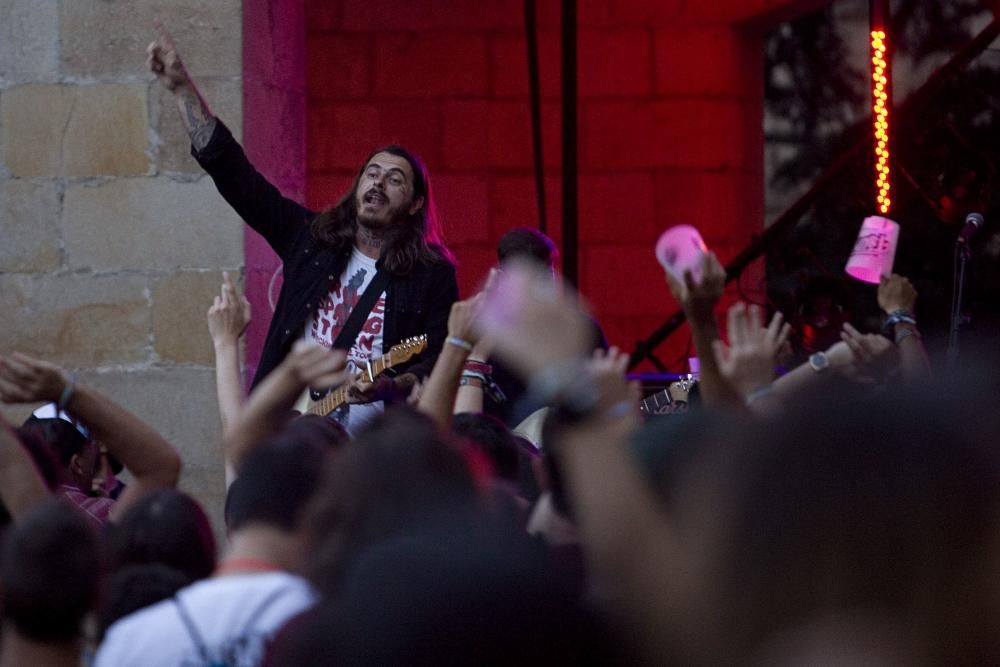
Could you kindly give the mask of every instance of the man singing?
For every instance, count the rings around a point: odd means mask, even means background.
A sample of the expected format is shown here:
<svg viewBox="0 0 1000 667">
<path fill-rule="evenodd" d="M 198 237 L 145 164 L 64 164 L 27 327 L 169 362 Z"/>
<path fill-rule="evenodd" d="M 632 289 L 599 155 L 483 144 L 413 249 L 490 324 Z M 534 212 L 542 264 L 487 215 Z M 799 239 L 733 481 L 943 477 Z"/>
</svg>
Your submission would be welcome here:
<svg viewBox="0 0 1000 667">
<path fill-rule="evenodd" d="M 384 376 L 373 383 L 353 382 L 349 392 L 350 409 L 341 409 L 336 416 L 352 430 L 380 408 L 374 403 L 392 394 L 405 394 L 418 378 L 428 375 L 446 338 L 449 309 L 458 296 L 454 265 L 441 239 L 428 173 L 420 159 L 401 146 L 387 146 L 373 152 L 361 168 L 352 188 L 337 204 L 318 214 L 282 196 L 251 164 L 225 124 L 213 116 L 185 68 L 170 35 L 158 24 L 158 38 L 147 48 L 147 64 L 163 86 L 174 95 L 181 117 L 191 139 L 193 156 L 212 177 L 220 193 L 250 227 L 261 234 L 283 261 L 284 282 L 264 345 L 254 386 L 276 366 L 300 337 L 333 347 L 351 312 L 378 273 L 382 274 L 376 286 L 383 285 L 356 337 L 336 344 L 348 351 L 349 364 L 357 371 L 404 339 L 427 333 L 427 350 L 391 377 Z"/>
</svg>

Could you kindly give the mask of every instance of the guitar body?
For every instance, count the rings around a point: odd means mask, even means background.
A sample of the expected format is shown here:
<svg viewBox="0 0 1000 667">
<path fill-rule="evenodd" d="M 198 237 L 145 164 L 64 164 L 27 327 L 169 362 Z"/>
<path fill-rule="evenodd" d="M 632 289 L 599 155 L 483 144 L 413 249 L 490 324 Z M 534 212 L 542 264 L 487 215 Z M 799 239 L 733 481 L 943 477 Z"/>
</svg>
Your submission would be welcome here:
<svg viewBox="0 0 1000 667">
<path fill-rule="evenodd" d="M 372 382 L 390 368 L 404 363 L 425 350 L 427 346 L 427 336 L 426 334 L 407 339 L 392 347 L 388 352 L 377 359 L 369 361 L 364 369 L 354 377 L 355 381 L 368 383 Z M 329 415 L 341 405 L 347 402 L 350 382 L 332 389 L 319 400 L 313 400 L 308 389 L 299 400 L 295 407 L 302 414 L 311 414 L 323 416 Z"/>
</svg>

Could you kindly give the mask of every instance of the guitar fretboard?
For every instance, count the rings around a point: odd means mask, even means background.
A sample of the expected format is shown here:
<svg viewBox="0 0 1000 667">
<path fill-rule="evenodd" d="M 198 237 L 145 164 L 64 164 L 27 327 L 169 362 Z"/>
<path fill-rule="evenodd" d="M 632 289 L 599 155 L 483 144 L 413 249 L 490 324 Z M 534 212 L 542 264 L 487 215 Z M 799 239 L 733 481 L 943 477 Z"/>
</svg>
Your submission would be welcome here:
<svg viewBox="0 0 1000 667">
<path fill-rule="evenodd" d="M 409 340 L 389 350 L 389 352 L 370 362 L 365 369 L 356 375 L 354 380 L 358 382 L 370 383 L 385 371 L 397 364 L 403 363 L 426 348 L 427 340 L 425 334 Z M 342 386 L 332 390 L 325 396 L 314 403 L 306 410 L 307 414 L 326 416 L 347 401 L 350 382 Z"/>
</svg>

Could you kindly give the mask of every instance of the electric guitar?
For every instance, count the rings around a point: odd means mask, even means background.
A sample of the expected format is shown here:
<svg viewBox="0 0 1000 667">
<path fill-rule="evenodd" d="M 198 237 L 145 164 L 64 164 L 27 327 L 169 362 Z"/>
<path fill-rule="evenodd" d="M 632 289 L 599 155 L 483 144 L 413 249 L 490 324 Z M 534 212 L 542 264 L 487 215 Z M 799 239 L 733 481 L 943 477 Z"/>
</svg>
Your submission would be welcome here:
<svg viewBox="0 0 1000 667">
<path fill-rule="evenodd" d="M 354 379 L 359 382 L 371 383 L 376 378 L 386 371 L 394 366 L 404 363 L 427 348 L 427 334 L 414 337 L 409 338 L 394 346 L 385 354 L 378 358 L 367 362 L 364 369 Z M 350 382 L 334 389 L 318 400 L 313 401 L 308 390 L 300 401 L 304 408 L 301 414 L 310 414 L 326 416 L 347 401 Z"/>
<path fill-rule="evenodd" d="M 640 413 L 644 416 L 685 413 L 688 409 L 688 399 L 691 388 L 696 384 L 698 380 L 692 379 L 683 379 L 672 383 L 665 389 L 644 398 L 640 403 Z"/>
</svg>

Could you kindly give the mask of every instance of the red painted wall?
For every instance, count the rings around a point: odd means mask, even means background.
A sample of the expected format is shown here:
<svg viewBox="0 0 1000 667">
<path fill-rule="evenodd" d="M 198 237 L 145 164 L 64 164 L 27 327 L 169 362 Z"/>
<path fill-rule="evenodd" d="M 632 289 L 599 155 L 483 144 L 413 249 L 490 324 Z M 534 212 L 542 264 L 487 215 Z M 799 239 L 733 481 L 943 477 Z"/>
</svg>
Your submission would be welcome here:
<svg viewBox="0 0 1000 667">
<path fill-rule="evenodd" d="M 763 170 L 761 122 L 762 58 L 759 26 L 747 21 L 773 20 L 789 8 L 816 4 L 817 0 L 716 0 L 699 4 L 670 0 L 582 0 L 579 4 L 580 117 L 580 285 L 613 343 L 629 349 L 673 312 L 674 306 L 651 250 L 659 231 L 681 221 L 697 225 L 724 262 L 730 258 L 763 226 Z M 537 224 L 531 163 L 530 116 L 521 0 L 304 0 L 305 130 L 292 140 L 292 156 L 304 145 L 306 201 L 317 208 L 333 203 L 345 192 L 370 149 L 391 141 L 411 146 L 428 162 L 450 245 L 459 258 L 462 294 L 469 295 L 493 262 L 496 241 L 509 227 Z M 286 181 L 293 194 L 300 187 L 301 168 L 293 168 L 273 143 L 303 127 L 294 74 L 266 66 L 266 58 L 248 55 L 245 121 L 248 151 Z M 560 240 L 559 1 L 539 0 L 539 29 L 550 236 Z M 269 15 L 265 0 L 246 1 L 243 31 L 251 54 L 266 39 L 266 56 L 294 65 L 301 54 L 288 25 L 300 20 L 301 0 L 274 1 Z M 270 266 L 257 238 L 247 237 L 251 297 L 260 300 L 261 280 Z M 686 331 L 658 350 L 664 362 L 685 356 Z M 743 288 L 755 287 L 752 275 Z M 248 347 L 253 362 L 255 340 Z"/>
</svg>

